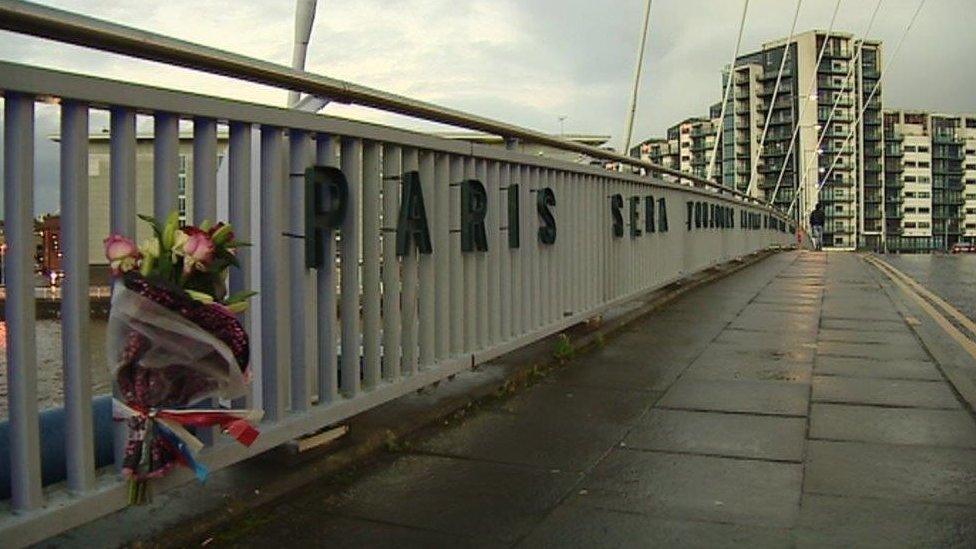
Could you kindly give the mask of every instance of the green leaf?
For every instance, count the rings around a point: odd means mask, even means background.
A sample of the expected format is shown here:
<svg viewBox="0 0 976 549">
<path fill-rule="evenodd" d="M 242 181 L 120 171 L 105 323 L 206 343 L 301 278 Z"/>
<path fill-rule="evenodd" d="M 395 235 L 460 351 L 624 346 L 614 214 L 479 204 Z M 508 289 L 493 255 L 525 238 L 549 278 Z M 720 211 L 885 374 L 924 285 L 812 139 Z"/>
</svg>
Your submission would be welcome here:
<svg viewBox="0 0 976 549">
<path fill-rule="evenodd" d="M 233 294 L 224 300 L 224 304 L 228 305 L 244 301 L 258 294 L 254 291 L 244 290 L 245 291 L 240 291 Z"/>
<path fill-rule="evenodd" d="M 137 214 L 138 218 L 150 224 L 157 238 L 161 238 L 162 233 L 162 229 L 160 225 L 156 219 L 152 216 L 141 214 Z"/>
<path fill-rule="evenodd" d="M 249 242 L 245 241 L 234 240 L 223 245 L 227 248 L 250 247 L 254 245 Z"/>
</svg>

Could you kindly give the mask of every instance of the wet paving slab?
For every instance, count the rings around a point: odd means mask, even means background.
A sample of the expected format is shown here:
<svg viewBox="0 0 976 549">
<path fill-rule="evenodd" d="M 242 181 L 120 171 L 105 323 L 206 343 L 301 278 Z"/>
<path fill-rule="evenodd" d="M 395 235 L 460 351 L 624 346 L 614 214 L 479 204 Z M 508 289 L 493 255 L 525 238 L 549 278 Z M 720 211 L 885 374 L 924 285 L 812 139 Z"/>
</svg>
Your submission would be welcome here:
<svg viewBox="0 0 976 549">
<path fill-rule="evenodd" d="M 936 381 L 942 381 L 942 376 L 937 369 L 934 362 L 913 360 L 887 360 L 883 361 L 854 357 L 819 356 L 815 359 L 814 372 L 819 375 L 829 375 L 845 377 L 885 378 L 894 379 L 910 379 Z"/>
<path fill-rule="evenodd" d="M 865 263 L 855 253 L 783 253 L 686 296 L 631 325 L 522 392 L 490 404 L 388 456 L 388 461 L 342 490 L 321 496 L 313 489 L 271 511 L 282 520 L 268 521 L 254 531 L 255 544 L 327 539 L 335 546 L 703 547 L 976 546 L 976 423 Z"/>
</svg>

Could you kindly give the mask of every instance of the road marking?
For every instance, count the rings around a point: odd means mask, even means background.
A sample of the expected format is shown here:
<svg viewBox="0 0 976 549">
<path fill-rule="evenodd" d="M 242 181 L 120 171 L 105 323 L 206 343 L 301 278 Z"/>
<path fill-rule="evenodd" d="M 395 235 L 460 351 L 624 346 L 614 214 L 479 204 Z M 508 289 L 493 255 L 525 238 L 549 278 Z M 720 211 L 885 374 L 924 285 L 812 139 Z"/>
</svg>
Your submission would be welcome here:
<svg viewBox="0 0 976 549">
<path fill-rule="evenodd" d="M 976 335 L 976 324 L 970 319 L 951 305 L 906 274 L 895 268 L 885 261 L 872 256 L 870 258 L 881 264 L 903 280 L 918 292 L 936 304 L 968 330 L 972 334 Z"/>
<path fill-rule="evenodd" d="M 946 308 L 947 312 L 954 317 L 965 319 L 965 322 L 959 322 L 976 333 L 976 325 L 964 315 L 950 305 L 933 294 L 919 284 L 885 262 L 872 256 L 865 256 L 866 260 L 877 268 L 889 278 L 917 303 L 933 320 L 969 354 L 976 360 L 976 343 L 963 333 L 954 325 L 927 300 L 922 296 L 927 294 L 934 297 L 933 301 Z"/>
</svg>

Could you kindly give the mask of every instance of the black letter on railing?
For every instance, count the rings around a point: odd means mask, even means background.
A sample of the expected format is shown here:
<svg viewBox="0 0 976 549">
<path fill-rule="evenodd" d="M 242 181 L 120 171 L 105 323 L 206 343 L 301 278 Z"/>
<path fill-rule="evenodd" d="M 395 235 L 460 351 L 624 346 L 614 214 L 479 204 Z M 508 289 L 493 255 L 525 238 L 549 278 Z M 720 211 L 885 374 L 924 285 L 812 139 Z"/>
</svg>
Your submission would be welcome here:
<svg viewBox="0 0 976 549">
<path fill-rule="evenodd" d="M 639 217 L 638 206 L 640 202 L 640 196 L 633 196 L 629 198 L 630 233 L 630 237 L 635 238 L 639 236 L 643 233 L 638 225 L 639 221 Z"/>
<path fill-rule="evenodd" d="M 409 255 L 409 248 L 411 239 L 414 241 L 419 253 L 428 254 L 432 253 L 432 249 L 424 200 L 418 171 L 411 171 L 403 174 L 402 183 L 401 202 L 397 227 L 396 252 L 398 256 Z"/>
<path fill-rule="evenodd" d="M 469 179 L 461 183 L 461 251 L 468 252 L 478 250 L 487 252 L 488 248 L 484 221 L 487 213 L 487 193 L 483 184 L 479 180 Z"/>
<path fill-rule="evenodd" d="M 650 195 L 644 197 L 645 213 L 645 233 L 655 233 L 654 197 Z"/>
<path fill-rule="evenodd" d="M 662 197 L 658 199 L 658 231 L 663 233 L 668 231 L 668 223 L 666 205 L 666 199 Z"/>
<path fill-rule="evenodd" d="M 618 238 L 623 236 L 623 220 L 621 212 L 621 208 L 623 207 L 623 199 L 621 194 L 615 194 L 611 196 L 611 206 L 613 221 L 613 236 Z"/>
<path fill-rule="evenodd" d="M 556 201 L 554 192 L 549 186 L 538 190 L 536 199 L 537 205 L 537 212 L 540 218 L 540 226 L 538 230 L 538 236 L 539 240 L 542 244 L 551 245 L 555 243 L 557 232 L 555 219 L 550 208 L 556 205 Z"/>
<path fill-rule="evenodd" d="M 507 190 L 508 222 L 507 220 L 508 242 L 509 248 L 515 249 L 520 247 L 520 221 L 519 217 L 520 213 L 519 202 L 519 184 L 509 184 Z"/>
<path fill-rule="evenodd" d="M 348 184 L 343 172 L 334 167 L 320 166 L 306 168 L 305 177 L 305 258 L 306 268 L 320 268 L 325 264 L 326 250 L 331 248 L 332 231 L 341 226 L 346 212 L 348 193 Z"/>
</svg>

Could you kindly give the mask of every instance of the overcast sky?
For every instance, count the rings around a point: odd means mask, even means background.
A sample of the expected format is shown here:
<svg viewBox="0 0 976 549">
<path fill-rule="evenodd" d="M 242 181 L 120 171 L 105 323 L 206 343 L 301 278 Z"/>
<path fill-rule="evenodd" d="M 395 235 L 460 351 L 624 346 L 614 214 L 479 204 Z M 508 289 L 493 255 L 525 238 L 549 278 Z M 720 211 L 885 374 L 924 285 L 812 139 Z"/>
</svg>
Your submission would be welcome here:
<svg viewBox="0 0 976 549">
<path fill-rule="evenodd" d="M 319 0 L 307 70 L 549 132 L 559 131 L 559 116 L 565 116 L 565 131 L 613 135 L 613 145 L 619 145 L 631 86 L 643 6 L 643 0 L 475 0 Z M 721 99 L 720 72 L 731 56 L 742 7 L 740 0 L 654 0 L 635 128 L 635 140 L 662 134 L 667 127 L 686 117 L 704 114 L 708 105 Z M 294 3 L 289 0 L 173 0 L 155 2 L 134 0 L 47 0 L 45 4 L 283 64 L 290 63 L 293 33 Z M 976 112 L 976 3 L 972 0 L 928 0 L 884 80 L 884 106 L 920 108 L 948 112 Z M 286 92 L 255 85 L 230 84 L 225 79 L 0 31 L 0 59 L 271 104 L 283 104 Z M 765 42 L 788 35 L 796 0 L 751 0 L 741 51 L 752 51 Z M 889 60 L 919 0 L 885 0 L 869 37 L 884 40 Z M 56 211 L 56 146 L 46 140 L 38 149 L 38 211 Z M 876 0 L 843 0 L 835 29 L 862 35 Z M 803 0 L 797 32 L 827 27 L 836 0 Z M 414 121 L 354 107 L 332 105 L 325 113 L 422 128 Z M 46 135 L 57 130 L 57 109 L 43 106 L 38 112 L 38 134 Z M 98 131 L 104 120 L 95 116 L 92 129 Z"/>
</svg>

